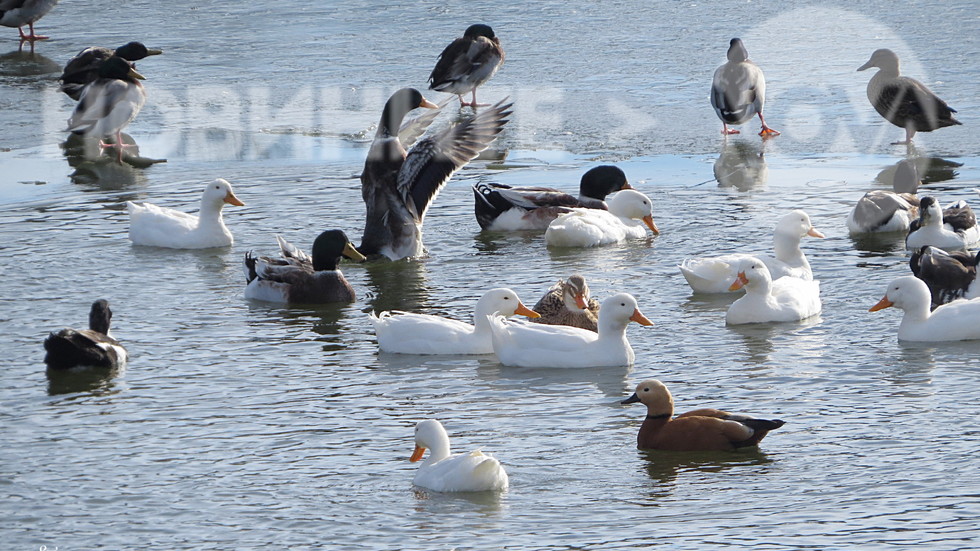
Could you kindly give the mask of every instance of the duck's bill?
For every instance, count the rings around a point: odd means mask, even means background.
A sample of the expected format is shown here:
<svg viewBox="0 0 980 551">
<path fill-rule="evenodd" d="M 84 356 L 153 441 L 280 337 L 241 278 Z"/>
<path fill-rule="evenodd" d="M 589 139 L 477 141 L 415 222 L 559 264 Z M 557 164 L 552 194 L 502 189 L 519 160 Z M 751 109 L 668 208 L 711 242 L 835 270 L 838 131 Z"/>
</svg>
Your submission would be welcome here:
<svg viewBox="0 0 980 551">
<path fill-rule="evenodd" d="M 515 310 L 515 314 L 522 315 L 531 318 L 537 318 L 541 317 L 540 314 L 526 307 L 523 303 L 519 303 L 517 308 Z"/>
<path fill-rule="evenodd" d="M 356 249 L 352 243 L 348 242 L 345 246 L 342 254 L 347 258 L 358 262 L 362 262 L 366 260 L 366 257 Z"/>
<path fill-rule="evenodd" d="M 634 393 L 628 398 L 622 401 L 621 400 L 621 404 L 630 404 L 640 402 L 640 399 L 636 393 Z"/>
<path fill-rule="evenodd" d="M 424 454 L 425 448 L 417 445 L 416 446 L 410 458 L 410 462 L 416 462 L 420 460 Z"/>
<path fill-rule="evenodd" d="M 145 77 L 135 70 L 135 68 L 130 68 L 130 69 L 127 74 L 130 78 L 134 78 L 140 80 L 145 80 Z"/>
<path fill-rule="evenodd" d="M 634 309 L 634 311 L 630 318 L 630 320 L 645 326 L 652 326 L 654 323 L 644 316 L 638 309 Z"/>
<path fill-rule="evenodd" d="M 424 98 L 423 98 L 419 106 L 420 107 L 431 109 L 439 109 L 439 106 L 435 104 Z"/>
<path fill-rule="evenodd" d="M 147 49 L 147 54 L 148 56 L 155 55 L 159 55 L 163 54 L 163 50 L 157 49 Z"/>
<path fill-rule="evenodd" d="M 661 233 L 653 220 L 652 215 L 648 215 L 641 218 L 645 224 L 655 235 L 659 235 Z"/>
<path fill-rule="evenodd" d="M 624 182 L 624 183 L 620 189 L 621 190 L 631 190 L 636 189 L 632 187 L 628 181 L 626 182 Z"/>
<path fill-rule="evenodd" d="M 239 199 L 229 190 L 223 200 L 226 203 L 236 206 L 243 206 L 246 204 Z"/>
<path fill-rule="evenodd" d="M 821 238 L 825 238 L 825 235 L 823 234 L 815 228 L 811 227 L 806 234 L 812 237 Z"/>
<path fill-rule="evenodd" d="M 892 301 L 888 300 L 887 296 L 885 296 L 877 303 L 869 309 L 869 312 L 875 312 L 887 308 L 891 307 L 895 304 Z"/>
<path fill-rule="evenodd" d="M 739 272 L 737 278 L 731 285 L 729 288 L 729 291 L 736 291 L 740 289 L 749 282 L 746 277 L 744 272 Z"/>
<path fill-rule="evenodd" d="M 870 60 L 857 69 L 857 71 L 863 71 L 872 67 L 871 61 Z"/>
<path fill-rule="evenodd" d="M 574 294 L 574 300 L 577 307 L 584 310 L 588 307 L 587 303 L 585 299 L 584 294 Z"/>
</svg>

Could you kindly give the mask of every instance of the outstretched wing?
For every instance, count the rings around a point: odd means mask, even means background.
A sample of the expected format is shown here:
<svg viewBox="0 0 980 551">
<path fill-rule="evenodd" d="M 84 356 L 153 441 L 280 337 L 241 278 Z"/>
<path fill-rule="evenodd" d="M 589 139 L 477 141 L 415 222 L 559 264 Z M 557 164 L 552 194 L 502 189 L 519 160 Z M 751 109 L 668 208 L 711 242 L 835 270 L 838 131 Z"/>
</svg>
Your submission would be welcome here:
<svg viewBox="0 0 980 551">
<path fill-rule="evenodd" d="M 438 104 L 438 109 L 425 109 L 421 115 L 404 121 L 398 132 L 398 139 L 404 149 L 410 149 L 420 137 L 424 134 L 427 129 L 442 111 L 441 111 L 453 98 L 450 96 Z"/>
</svg>

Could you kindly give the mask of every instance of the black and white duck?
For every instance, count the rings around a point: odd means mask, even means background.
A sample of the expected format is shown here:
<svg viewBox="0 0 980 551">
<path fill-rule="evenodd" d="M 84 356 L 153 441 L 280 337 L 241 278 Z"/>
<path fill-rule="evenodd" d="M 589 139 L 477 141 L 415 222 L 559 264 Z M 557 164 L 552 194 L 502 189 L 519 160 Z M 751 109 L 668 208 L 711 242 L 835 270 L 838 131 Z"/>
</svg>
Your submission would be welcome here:
<svg viewBox="0 0 980 551">
<path fill-rule="evenodd" d="M 914 275 L 926 283 L 932 297 L 932 308 L 960 299 L 971 299 L 980 297 L 980 285 L 977 285 L 977 267 L 980 262 L 980 252 L 975 255 L 965 251 L 953 251 L 949 252 L 933 246 L 925 246 L 913 252 L 909 264 Z"/>
<path fill-rule="evenodd" d="M 476 88 L 490 79 L 503 63 L 505 56 L 499 40 L 490 26 L 483 24 L 474 24 L 467 28 L 462 37 L 456 39 L 446 47 L 440 55 L 434 68 L 429 77 L 430 89 L 438 91 L 456 94 L 459 98 L 461 106 L 477 107 Z M 472 102 L 468 103 L 464 102 L 463 95 L 472 92 Z"/>
<path fill-rule="evenodd" d="M 101 148 L 115 147 L 118 151 L 118 159 L 121 163 L 124 148 L 133 146 L 124 143 L 121 136 L 122 129 L 132 122 L 143 107 L 146 99 L 146 93 L 139 81 L 145 78 L 132 67 L 129 61 L 113 55 L 101 63 L 99 70 L 99 77 L 83 88 L 78 103 L 68 121 L 68 130 L 73 133 L 99 139 Z M 112 136 L 115 140 L 114 144 L 107 144 L 101 139 Z"/>
<path fill-rule="evenodd" d="M 906 238 L 907 250 L 917 250 L 929 245 L 950 251 L 965 249 L 980 241 L 980 227 L 972 208 L 964 201 L 958 201 L 942 209 L 936 199 L 930 196 L 923 196 L 919 203 L 919 217 L 910 224 L 909 232 Z"/>
<path fill-rule="evenodd" d="M 80 329 L 65 328 L 50 333 L 44 342 L 46 353 L 44 360 L 49 368 L 57 370 L 69 369 L 78 366 L 91 366 L 105 368 L 116 368 L 125 365 L 128 358 L 127 352 L 120 343 L 109 335 L 109 331 L 112 314 L 107 300 L 99 299 L 92 304 L 89 316 L 89 329 Z"/>
<path fill-rule="evenodd" d="M 81 93 L 85 86 L 99 78 L 99 72 L 102 62 L 114 55 L 130 62 L 135 69 L 135 62 L 150 56 L 163 54 L 162 50 L 148 48 L 140 42 L 133 41 L 113 50 L 109 48 L 95 46 L 86 48 L 74 56 L 65 66 L 60 79 L 62 83 L 60 90 L 76 101 L 80 99 Z"/>
</svg>

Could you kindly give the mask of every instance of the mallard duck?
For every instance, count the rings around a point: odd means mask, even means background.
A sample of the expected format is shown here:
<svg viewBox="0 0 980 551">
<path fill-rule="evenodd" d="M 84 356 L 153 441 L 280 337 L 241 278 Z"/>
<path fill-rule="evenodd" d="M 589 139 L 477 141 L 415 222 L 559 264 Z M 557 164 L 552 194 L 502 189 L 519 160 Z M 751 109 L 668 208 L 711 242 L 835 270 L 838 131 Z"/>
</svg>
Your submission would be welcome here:
<svg viewBox="0 0 980 551">
<path fill-rule="evenodd" d="M 914 161 L 904 159 L 897 164 L 893 180 L 893 191 L 875 190 L 866 193 L 858 202 L 849 214 L 846 223 L 849 230 L 852 234 L 858 233 L 908 231 L 911 221 L 918 217 L 919 199 L 916 195 L 920 182 Z"/>
<path fill-rule="evenodd" d="M 229 182 L 219 177 L 204 188 L 199 215 L 193 215 L 147 203 L 138 204 L 131 202 L 126 203 L 130 218 L 129 237 L 133 244 L 180 249 L 195 249 L 230 246 L 234 243 L 234 238 L 223 222 L 222 211 L 224 204 L 244 206 L 243 202 L 236 197 Z"/>
<path fill-rule="evenodd" d="M 243 266 L 247 284 L 244 294 L 245 298 L 271 302 L 313 304 L 342 302 L 349 303 L 355 301 L 355 292 L 338 268 L 342 256 L 358 262 L 366 260 L 356 249 L 342 230 L 328 230 L 321 233 L 314 241 L 310 256 L 281 237 L 276 235 L 282 258 L 257 257 L 250 251 L 245 254 Z"/>
<path fill-rule="evenodd" d="M 932 299 L 932 308 L 960 299 L 971 299 L 980 297 L 980 287 L 977 283 L 977 268 L 980 263 L 980 253 L 973 255 L 965 251 L 955 251 L 949 252 L 933 246 L 926 246 L 912 253 L 909 263 L 914 276 L 924 281 L 929 288 Z"/>
<path fill-rule="evenodd" d="M 436 355 L 447 354 L 493 354 L 489 317 L 494 315 L 509 316 L 518 314 L 535 319 L 539 314 L 525 306 L 514 291 L 504 288 L 496 288 L 486 292 L 476 303 L 473 325 L 455 320 L 432 315 L 393 311 L 385 311 L 376 316 L 373 311 L 369 316 L 375 330 L 380 350 L 384 352 L 406 354 Z"/>
<path fill-rule="evenodd" d="M 60 79 L 62 83 L 60 90 L 73 99 L 78 101 L 85 86 L 99 78 L 99 72 L 102 62 L 114 55 L 130 62 L 141 60 L 149 56 L 163 54 L 162 50 L 148 48 L 140 42 L 132 41 L 114 50 L 104 47 L 89 47 L 76 54 L 65 66 Z"/>
<path fill-rule="evenodd" d="M 910 224 L 909 232 L 906 238 L 906 245 L 908 250 L 917 250 L 929 245 L 948 250 L 960 250 L 965 249 L 980 240 L 980 232 L 975 215 L 969 205 L 964 201 L 958 201 L 942 210 L 935 198 L 926 195 L 920 199 L 918 212 L 919 217 Z"/>
<path fill-rule="evenodd" d="M 609 210 L 585 208 L 576 208 L 565 214 L 560 215 L 550 223 L 545 233 L 545 241 L 549 246 L 568 247 L 589 247 L 616 243 L 629 239 L 647 236 L 645 226 L 656 235 L 660 233 L 652 217 L 652 203 L 647 196 L 633 189 L 617 192 L 609 202 Z"/>
<path fill-rule="evenodd" d="M 879 70 L 869 81 L 867 88 L 867 95 L 873 107 L 883 118 L 906 131 L 906 139 L 902 142 L 893 142 L 893 145 L 909 144 L 917 131 L 928 132 L 944 127 L 962 124 L 951 115 L 956 112 L 926 86 L 918 80 L 900 75 L 900 65 L 898 56 L 890 49 L 879 49 L 874 52 L 869 60 L 856 70 L 861 71 L 877 66 Z"/>
<path fill-rule="evenodd" d="M 48 39 L 48 36 L 37 35 L 34 30 L 33 24 L 46 14 L 57 4 L 59 0 L 0 0 L 0 25 L 8 27 L 17 27 L 22 42 Z M 31 34 L 25 35 L 21 27 L 28 24 Z"/>
<path fill-rule="evenodd" d="M 474 158 L 492 142 L 508 121 L 511 104 L 500 103 L 415 144 L 407 153 L 399 140 L 397 132 L 406 113 L 418 107 L 437 108 L 415 89 L 405 88 L 394 93 L 386 103 L 377 132 L 368 154 L 361 177 L 363 198 L 367 211 L 363 237 L 359 250 L 368 257 L 382 255 L 392 260 L 423 255 L 425 251 L 422 242 L 422 225 L 426 211 L 439 192 L 457 170 Z"/>
<path fill-rule="evenodd" d="M 597 300 L 591 298 L 588 286 L 583 276 L 576 274 L 571 276 L 566 280 L 560 280 L 531 308 L 541 316 L 532 321 L 549 325 L 562 325 L 581 328 L 594 332 L 598 331 L 597 319 L 600 306 Z"/>
<path fill-rule="evenodd" d="M 610 193 L 631 188 L 623 171 L 613 165 L 603 165 L 589 170 L 582 176 L 578 198 L 554 188 L 542 187 L 513 187 L 502 184 L 479 183 L 473 186 L 476 218 L 482 229 L 495 231 L 544 230 L 558 215 L 569 212 L 571 208 L 578 207 L 608 210 L 605 199 Z"/>
<path fill-rule="evenodd" d="M 413 482 L 417 486 L 440 492 L 462 492 L 507 490 L 509 482 L 508 476 L 498 460 L 491 456 L 483 453 L 479 449 L 463 454 L 452 454 L 448 435 L 443 426 L 438 420 L 430 419 L 418 422 L 415 428 L 415 449 L 410 458 L 411 463 L 421 460 L 426 450 L 430 450 L 429 457 L 418 466 Z"/>
<path fill-rule="evenodd" d="M 120 343 L 109 335 L 110 322 L 112 314 L 107 300 L 101 299 L 93 302 L 89 316 L 89 330 L 80 330 L 65 328 L 51 333 L 44 342 L 46 353 L 44 360 L 50 369 L 67 369 L 78 366 L 92 366 L 106 368 L 116 368 L 125 365 L 128 358 L 127 352 Z"/>
<path fill-rule="evenodd" d="M 138 81 L 144 79 L 127 61 L 119 57 L 112 56 L 101 63 L 99 67 L 99 77 L 83 88 L 78 103 L 68 121 L 68 130 L 75 134 L 102 139 L 112 135 L 116 140 L 111 146 L 100 140 L 100 145 L 103 149 L 113 147 L 118 150 L 118 159 L 121 163 L 124 148 L 133 146 L 124 144 L 120 133 L 137 115 L 145 104 L 146 96 L 144 88 Z"/>
<path fill-rule="evenodd" d="M 634 393 L 620 403 L 629 404 L 640 402 L 647 407 L 647 414 L 637 434 L 637 448 L 643 450 L 690 451 L 723 451 L 755 446 L 771 431 L 783 426 L 785 421 L 759 419 L 710 408 L 693 410 L 672 418 L 674 410 L 673 398 L 666 386 L 658 380 L 650 379 L 638 384 Z"/>
<path fill-rule="evenodd" d="M 889 283 L 884 297 L 868 310 L 874 312 L 893 306 L 903 310 L 904 314 L 898 330 L 899 340 L 931 342 L 951 341 L 980 339 L 980 298 L 965 300 L 957 300 L 947 304 L 940 305 L 930 312 L 930 291 L 925 282 L 913 276 L 902 276 Z"/>
<path fill-rule="evenodd" d="M 634 297 L 626 293 L 620 293 L 603 301 L 599 312 L 597 333 L 583 329 L 559 325 L 544 325 L 504 319 L 500 316 L 491 316 L 493 350 L 503 365 L 527 367 L 595 367 L 632 365 L 635 356 L 626 336 L 626 327 L 631 320 L 645 326 L 653 323 L 640 312 Z"/>
<path fill-rule="evenodd" d="M 461 106 L 477 107 L 476 88 L 491 78 L 503 63 L 505 55 L 498 39 L 490 26 L 483 24 L 474 24 L 467 28 L 462 37 L 456 39 L 446 47 L 440 55 L 434 68 L 429 77 L 430 89 L 438 91 L 457 94 Z M 462 96 L 468 92 L 472 92 L 472 103 L 465 103 Z"/>
<path fill-rule="evenodd" d="M 737 265 L 747 258 L 756 258 L 764 262 L 775 280 L 786 275 L 812 281 L 812 272 L 809 262 L 799 246 L 804 235 L 823 239 L 824 235 L 813 226 L 808 215 L 803 210 L 794 210 L 781 217 L 774 230 L 773 240 L 774 256 L 763 255 L 731 254 L 715 257 L 686 259 L 678 267 L 694 292 L 701 293 L 731 293 L 730 286 L 738 274 Z"/>
<path fill-rule="evenodd" d="M 781 134 L 767 125 L 763 117 L 766 83 L 762 70 L 754 63 L 748 59 L 748 53 L 740 38 L 732 38 L 727 54 L 728 61 L 716 69 L 712 82 L 710 98 L 712 106 L 723 123 L 723 134 L 739 134 L 739 129 L 729 129 L 728 125 L 744 124 L 758 114 L 762 127 L 759 135 L 765 137 L 775 136 Z"/>
<path fill-rule="evenodd" d="M 766 265 L 761 260 L 749 257 L 739 264 L 737 277 L 731 284 L 732 291 L 744 288 L 746 293 L 730 306 L 726 315 L 726 323 L 730 325 L 753 323 L 784 322 L 803 320 L 821 313 L 821 303 L 819 295 L 819 282 L 786 276 L 773 280 Z"/>
</svg>

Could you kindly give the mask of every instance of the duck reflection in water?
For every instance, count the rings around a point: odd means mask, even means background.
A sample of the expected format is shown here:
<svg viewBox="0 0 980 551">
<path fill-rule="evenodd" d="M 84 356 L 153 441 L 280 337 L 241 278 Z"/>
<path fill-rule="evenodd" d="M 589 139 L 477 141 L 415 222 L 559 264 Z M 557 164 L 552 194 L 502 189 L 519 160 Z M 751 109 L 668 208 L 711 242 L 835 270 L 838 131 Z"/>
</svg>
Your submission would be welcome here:
<svg viewBox="0 0 980 551">
<path fill-rule="evenodd" d="M 396 261 L 382 261 L 363 264 L 367 278 L 367 284 L 372 291 L 364 295 L 367 305 L 366 312 L 374 311 L 378 312 L 396 310 L 415 312 L 425 312 L 429 303 L 428 279 L 424 260 L 401 259 Z"/>
<path fill-rule="evenodd" d="M 86 163 L 106 164 L 112 162 L 142 169 L 158 163 L 164 163 L 167 159 L 154 159 L 141 156 L 138 144 L 130 134 L 120 133 L 121 142 L 126 146 L 122 149 L 121 160 L 123 162 L 119 163 L 117 153 L 110 148 L 101 147 L 98 139 L 87 138 L 83 135 L 72 134 L 60 145 L 70 166 L 77 168 Z M 103 139 L 108 144 L 115 144 L 116 136 L 108 136 Z"/>
<path fill-rule="evenodd" d="M 761 147 L 742 140 L 734 140 L 730 142 L 726 139 L 720 154 L 713 167 L 714 176 L 720 187 L 732 187 L 740 191 L 748 191 L 762 188 L 766 185 L 768 177 L 768 169 L 764 154 L 765 144 Z"/>
<path fill-rule="evenodd" d="M 32 50 L 27 52 L 19 50 L 0 55 L 0 77 L 26 77 L 53 74 L 60 70 L 59 64 L 46 56 L 36 53 Z M 3 78 L 0 83 L 8 79 Z M 45 80 L 45 85 L 50 84 Z"/>
</svg>

